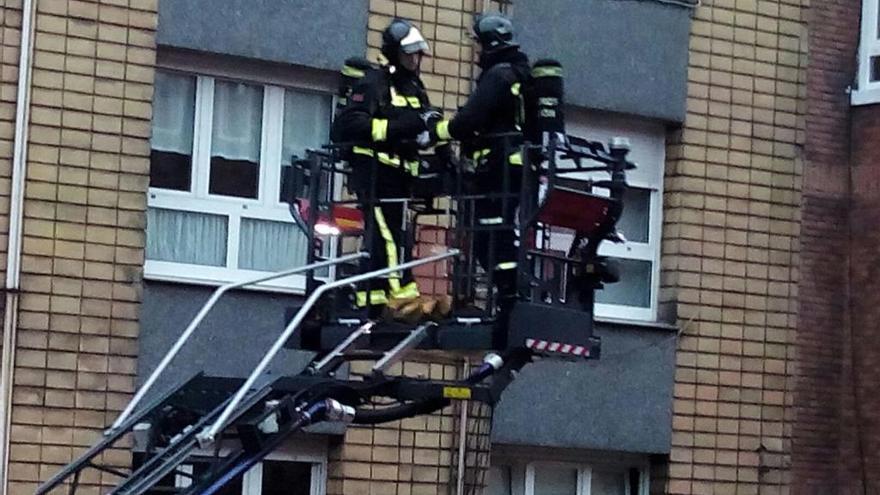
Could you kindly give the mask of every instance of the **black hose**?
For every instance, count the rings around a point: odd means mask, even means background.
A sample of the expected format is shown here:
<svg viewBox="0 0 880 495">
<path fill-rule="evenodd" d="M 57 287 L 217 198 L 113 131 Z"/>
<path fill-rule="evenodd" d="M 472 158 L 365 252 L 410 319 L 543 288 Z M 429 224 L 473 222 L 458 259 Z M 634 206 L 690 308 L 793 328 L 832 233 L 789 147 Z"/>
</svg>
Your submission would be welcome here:
<svg viewBox="0 0 880 495">
<path fill-rule="evenodd" d="M 357 409 L 353 422 L 354 424 L 378 424 L 415 416 L 425 414 L 429 414 L 446 407 L 451 403 L 449 399 L 434 398 L 436 399 L 428 399 L 391 407 L 380 409 Z"/>
</svg>

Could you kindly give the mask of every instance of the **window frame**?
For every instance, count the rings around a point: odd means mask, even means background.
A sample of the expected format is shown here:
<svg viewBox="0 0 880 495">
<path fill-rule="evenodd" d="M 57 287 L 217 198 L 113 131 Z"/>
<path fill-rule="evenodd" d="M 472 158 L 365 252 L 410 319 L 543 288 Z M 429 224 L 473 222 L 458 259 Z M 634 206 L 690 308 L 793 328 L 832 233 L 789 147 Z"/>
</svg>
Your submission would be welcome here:
<svg viewBox="0 0 880 495">
<path fill-rule="evenodd" d="M 599 255 L 631 260 L 651 262 L 651 274 L 649 284 L 651 293 L 648 307 L 595 302 L 594 307 L 595 320 L 653 322 L 658 320 L 663 216 L 663 200 L 666 157 L 666 133 L 662 123 L 649 120 L 571 107 L 566 110 L 569 132 L 576 134 L 584 127 L 591 131 L 582 137 L 605 142 L 612 136 L 629 137 L 633 145 L 629 159 L 635 161 L 639 167 L 627 173 L 627 182 L 630 187 L 650 190 L 649 209 L 648 242 L 636 242 L 629 240 L 621 245 L 608 241 L 603 242 L 599 249 Z M 607 173 L 585 173 L 580 175 L 607 180 Z M 636 144 L 632 138 L 646 136 L 641 144 Z M 661 137 L 655 144 L 653 137 Z M 571 127 L 580 128 L 572 132 Z"/>
<path fill-rule="evenodd" d="M 501 464 L 509 469 L 511 478 L 523 481 L 521 494 L 526 495 L 534 495 L 535 485 L 535 469 L 543 466 L 577 469 L 576 495 L 591 495 L 592 485 L 592 476 L 594 468 L 593 464 L 565 461 L 547 461 L 543 460 L 527 462 L 524 466 L 508 463 Z M 638 495 L 650 495 L 650 471 L 647 463 L 636 467 L 639 471 L 639 478 Z M 631 493 L 629 477 L 625 475 L 624 480 L 625 493 Z M 515 484 L 514 493 L 519 491 Z"/>
<path fill-rule="evenodd" d="M 269 454 L 242 475 L 242 490 L 241 495 L 261 495 L 262 487 L 262 472 L 264 461 L 294 462 L 311 464 L 310 481 L 310 495 L 325 495 L 326 491 L 328 468 L 328 460 L 326 443 L 321 441 L 312 441 L 299 437 L 295 437 L 296 443 L 289 441 L 285 442 L 277 449 Z M 185 476 L 177 475 L 175 479 L 175 487 L 180 488 L 191 486 L 191 479 Z M 213 457 L 215 452 L 198 449 L 191 455 L 199 457 Z M 191 474 L 193 470 L 191 463 L 183 462 L 180 467 L 183 472 Z M 221 457 L 229 455 L 233 447 L 225 447 L 218 453 Z"/>
<path fill-rule="evenodd" d="M 241 224 L 244 217 L 293 224 L 287 204 L 278 200 L 280 191 L 285 95 L 287 89 L 317 94 L 328 98 L 331 120 L 336 98 L 330 86 L 322 78 L 307 73 L 301 82 L 298 77 L 270 78 L 245 70 L 230 70 L 222 64 L 210 65 L 194 64 L 185 56 L 171 54 L 172 63 L 158 65 L 156 70 L 196 78 L 191 180 L 189 191 L 149 187 L 147 207 L 220 215 L 227 217 L 226 254 L 225 267 L 145 259 L 144 268 L 144 279 L 214 286 L 258 278 L 272 272 L 238 268 Z M 258 192 L 257 199 L 209 194 L 214 96 L 214 89 L 217 79 L 259 86 L 263 89 Z M 260 284 L 258 289 L 273 292 L 302 294 L 305 290 L 305 275 L 293 275 L 281 279 Z M 328 243 L 331 250 L 335 248 L 338 239 L 332 237 Z M 335 268 L 330 266 L 329 277 L 335 277 Z"/>
<path fill-rule="evenodd" d="M 851 105 L 859 105 L 880 103 L 880 80 L 872 82 L 870 81 L 871 57 L 880 57 L 880 18 L 880 0 L 862 0 L 860 35 L 858 58 L 858 66 L 855 87 L 851 93 Z"/>
</svg>

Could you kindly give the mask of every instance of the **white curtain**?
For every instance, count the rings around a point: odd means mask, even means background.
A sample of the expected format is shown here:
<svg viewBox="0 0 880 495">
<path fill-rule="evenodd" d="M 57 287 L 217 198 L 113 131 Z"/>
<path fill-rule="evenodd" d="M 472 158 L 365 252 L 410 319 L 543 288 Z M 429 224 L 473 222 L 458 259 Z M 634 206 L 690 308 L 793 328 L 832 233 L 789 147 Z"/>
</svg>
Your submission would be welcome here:
<svg viewBox="0 0 880 495">
<path fill-rule="evenodd" d="M 304 159 L 306 148 L 318 148 L 328 142 L 331 116 L 331 100 L 329 96 L 291 90 L 287 89 L 285 93 L 283 131 L 281 164 L 287 166 L 291 165 L 291 158 L 294 154 Z"/>
<path fill-rule="evenodd" d="M 147 237 L 146 256 L 149 260 L 174 262 L 213 266 L 225 266 L 227 251 L 227 216 L 156 208 L 148 208 L 147 217 Z"/>
<path fill-rule="evenodd" d="M 157 71 L 155 77 L 155 84 L 153 102 L 153 114 L 151 144 L 153 150 L 192 155 L 196 81 L 195 77 L 175 74 L 161 71 Z"/>
<path fill-rule="evenodd" d="M 242 218 L 240 229 L 239 260 L 239 268 L 264 271 L 279 271 L 304 264 L 306 255 L 306 237 L 297 226 L 291 223 L 254 219 Z"/>
<path fill-rule="evenodd" d="M 260 158 L 263 94 L 262 87 L 227 81 L 217 80 L 215 84 L 214 99 L 211 155 L 222 157 L 229 160 L 240 160 L 258 163 Z"/>
</svg>

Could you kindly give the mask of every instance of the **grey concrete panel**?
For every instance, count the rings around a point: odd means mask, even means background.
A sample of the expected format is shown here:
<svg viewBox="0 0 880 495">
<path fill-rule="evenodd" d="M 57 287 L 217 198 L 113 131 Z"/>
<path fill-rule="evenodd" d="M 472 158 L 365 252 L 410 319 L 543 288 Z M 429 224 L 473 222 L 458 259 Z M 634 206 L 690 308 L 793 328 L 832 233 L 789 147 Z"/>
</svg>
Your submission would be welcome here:
<svg viewBox="0 0 880 495">
<path fill-rule="evenodd" d="M 522 46 L 532 59 L 554 58 L 563 63 L 565 71 L 566 96 L 568 103 L 589 108 L 625 113 L 681 123 L 685 115 L 686 84 L 688 56 L 688 41 L 692 9 L 649 0 L 520 0 L 515 3 L 513 18 Z"/>
<path fill-rule="evenodd" d="M 247 291 L 237 291 L 226 294 L 208 315 L 153 389 L 157 394 L 201 371 L 213 376 L 245 377 L 256 365 L 284 329 L 287 308 L 301 304 L 301 299 L 295 296 Z M 139 339 L 138 370 L 138 384 L 144 382 L 216 288 L 150 281 L 145 283 Z M 282 349 L 269 369 L 269 375 L 298 374 L 307 364 L 313 353 Z"/>
<path fill-rule="evenodd" d="M 602 355 L 599 360 L 584 362 L 567 362 L 544 360 L 526 366 L 504 394 L 495 411 L 492 438 L 494 443 L 658 454 L 669 453 L 671 440 L 672 404 L 676 334 L 666 329 L 657 330 L 641 328 L 599 325 L 595 333 L 602 338 Z"/>
<path fill-rule="evenodd" d="M 337 70 L 347 57 L 355 55 L 364 56 L 366 48 L 367 12 L 368 0 L 163 0 L 159 4 L 159 15 L 157 41 L 159 45 L 301 65 L 322 69 Z"/>
</svg>

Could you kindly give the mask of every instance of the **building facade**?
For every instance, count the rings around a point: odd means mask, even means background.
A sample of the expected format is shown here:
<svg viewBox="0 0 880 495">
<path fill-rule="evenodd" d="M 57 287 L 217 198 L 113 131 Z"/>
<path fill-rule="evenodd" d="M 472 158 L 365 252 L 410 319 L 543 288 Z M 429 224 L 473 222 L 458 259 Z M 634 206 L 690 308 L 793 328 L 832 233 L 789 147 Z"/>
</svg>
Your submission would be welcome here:
<svg viewBox="0 0 880 495">
<path fill-rule="evenodd" d="M 460 402 L 440 413 L 375 427 L 316 431 L 295 438 L 236 482 L 234 493 L 255 495 L 293 486 L 307 494 L 486 492 L 494 494 L 738 494 L 847 493 L 878 488 L 877 349 L 873 310 L 875 175 L 879 60 L 877 0 L 813 3 L 800 0 L 519 0 L 502 4 L 481 0 L 7 0 L 2 5 L 0 108 L 0 223 L 5 312 L 2 345 L 0 464 L 4 493 L 27 493 L 98 439 L 216 286 L 303 263 L 304 243 L 283 201 L 293 156 L 327 141 L 338 69 L 349 55 L 377 59 L 381 31 L 394 16 L 415 21 L 432 46 L 422 74 L 432 102 L 450 114 L 466 100 L 476 73 L 467 32 L 474 13 L 502 9 L 511 15 L 530 58 L 556 57 L 566 69 L 568 132 L 603 141 L 618 134 L 630 138 L 636 163 L 622 229 L 630 241 L 605 253 L 621 259 L 625 278 L 602 293 L 596 311 L 604 356 L 590 363 L 538 362 L 526 368 L 494 411 Z M 293 302 L 302 298 L 303 280 L 291 276 L 264 290 L 241 290 L 225 297 L 156 388 L 167 388 L 198 370 L 226 376 L 246 374 L 283 328 Z M 424 355 L 399 367 L 400 373 L 437 378 L 460 377 L 476 356 Z M 271 372 L 297 373 L 310 356 L 285 350 Z M 92 473 L 82 481 L 90 486 L 113 484 L 113 475 Z M 128 449 L 104 454 L 119 467 L 131 464 Z M 442 244 L 442 235 L 426 227 L 423 242 Z M 423 272 L 420 282 L 427 291 L 437 273 Z"/>
</svg>

